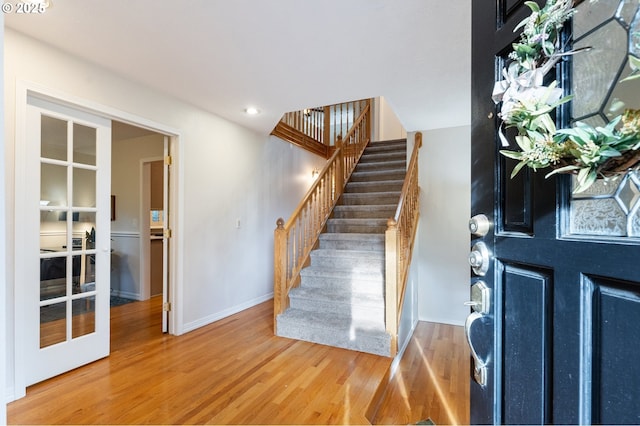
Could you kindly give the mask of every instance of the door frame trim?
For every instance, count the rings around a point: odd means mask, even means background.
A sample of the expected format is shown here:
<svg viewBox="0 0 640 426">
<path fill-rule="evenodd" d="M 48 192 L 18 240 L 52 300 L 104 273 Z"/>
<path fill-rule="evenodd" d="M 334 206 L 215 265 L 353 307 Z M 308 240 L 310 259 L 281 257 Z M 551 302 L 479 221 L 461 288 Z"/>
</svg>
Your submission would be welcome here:
<svg viewBox="0 0 640 426">
<path fill-rule="evenodd" d="M 180 131 L 174 128 L 158 122 L 86 99 L 63 92 L 27 80 L 16 80 L 15 119 L 14 190 L 18 181 L 15 176 L 26 172 L 22 166 L 27 155 L 26 148 L 26 123 L 28 96 L 32 96 L 106 118 L 145 128 L 169 137 L 169 143 L 173 158 L 173 171 L 169 183 L 173 189 L 173 196 L 170 201 L 172 213 L 169 224 L 173 230 L 174 242 L 170 245 L 169 258 L 172 266 L 168 277 L 170 284 L 168 297 L 172 304 L 172 313 L 169 324 L 169 334 L 178 335 L 183 334 L 183 290 L 182 286 L 183 266 L 183 240 L 179 231 L 182 227 L 183 221 L 181 212 L 184 205 L 183 193 L 183 146 Z M 18 275 L 18 266 L 14 257 L 13 309 L 14 347 L 14 388 L 11 400 L 16 400 L 26 396 L 26 385 L 25 372 L 27 367 L 24 362 L 24 346 L 28 343 L 28 339 L 24 338 L 25 332 L 24 327 L 25 323 L 19 308 L 24 300 L 24 294 L 15 283 Z M 13 251 L 17 249 L 18 239 L 14 236 L 19 235 L 15 222 L 12 227 L 14 232 Z M 24 204 L 14 202 L 19 195 L 15 193 L 13 209 L 16 215 L 18 206 Z"/>
</svg>

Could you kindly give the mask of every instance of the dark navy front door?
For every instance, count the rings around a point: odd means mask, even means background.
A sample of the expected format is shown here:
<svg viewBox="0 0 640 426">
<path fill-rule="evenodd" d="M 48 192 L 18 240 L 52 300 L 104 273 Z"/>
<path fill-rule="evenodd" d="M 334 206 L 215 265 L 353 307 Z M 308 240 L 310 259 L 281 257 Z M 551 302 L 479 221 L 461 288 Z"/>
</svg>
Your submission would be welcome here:
<svg viewBox="0 0 640 426">
<path fill-rule="evenodd" d="M 467 323 L 469 340 L 475 356 L 471 369 L 471 423 L 517 424 L 575 423 L 640 424 L 640 240 L 637 236 L 593 231 L 583 221 L 576 212 L 584 200 L 572 200 L 571 178 L 567 175 L 545 179 L 545 172 L 524 170 L 511 180 L 510 175 L 516 162 L 499 155 L 500 143 L 497 138 L 498 110 L 491 99 L 492 90 L 517 36 L 512 29 L 531 12 L 522 0 L 473 0 L 472 5 L 472 215 L 486 214 L 490 225 L 485 235 L 472 235 L 470 247 L 476 246 L 474 261 L 481 270 L 484 254 L 486 271 L 471 272 L 471 285 L 486 284 L 488 299 L 485 312 L 475 312 Z M 611 216 L 617 216 L 618 205 L 628 204 L 627 210 L 633 210 L 639 197 L 637 181 L 628 177 L 627 187 L 610 196 L 605 206 L 593 207 L 593 220 L 602 222 L 611 208 Z M 599 0 L 582 4 L 581 16 L 616 14 L 619 8 L 626 8 L 625 15 L 632 17 L 638 1 Z M 571 92 L 572 58 L 567 58 L 557 65 L 555 79 Z M 557 115 L 558 125 L 569 126 L 572 108 L 571 103 Z M 608 61 L 595 56 L 590 70 L 593 74 Z M 603 197 L 597 194 L 587 200 L 594 203 Z M 476 285 L 474 300 L 479 300 L 480 288 Z M 477 247 L 478 242 L 486 246 L 486 254 Z M 631 217 L 629 227 L 640 227 Z M 585 55 L 598 54 L 597 46 Z M 611 40 L 611 35 L 603 34 L 602 41 Z M 591 119 L 598 120 L 603 113 L 595 113 Z M 602 29 L 617 34 L 617 28 Z"/>
</svg>

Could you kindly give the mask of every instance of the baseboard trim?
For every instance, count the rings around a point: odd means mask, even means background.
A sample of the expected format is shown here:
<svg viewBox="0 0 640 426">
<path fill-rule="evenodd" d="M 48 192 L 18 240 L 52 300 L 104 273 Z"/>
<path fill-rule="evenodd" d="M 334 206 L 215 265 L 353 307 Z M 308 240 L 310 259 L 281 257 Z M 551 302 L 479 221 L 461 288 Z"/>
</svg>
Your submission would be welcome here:
<svg viewBox="0 0 640 426">
<path fill-rule="evenodd" d="M 426 318 L 420 318 L 419 321 L 427 322 L 444 324 L 456 326 L 464 326 L 464 324 L 465 320 L 446 318 L 440 318 L 428 317 Z"/>
<path fill-rule="evenodd" d="M 192 331 L 240 312 L 267 301 L 273 299 L 273 292 L 269 293 L 269 294 L 255 298 L 245 302 L 203 318 L 199 320 L 184 324 L 183 326 L 182 333 L 186 333 Z"/>
<path fill-rule="evenodd" d="M 112 296 L 115 296 L 128 299 L 139 300 L 137 301 L 143 300 L 140 294 L 138 293 L 126 292 L 128 291 L 113 290 L 111 293 Z"/>
</svg>

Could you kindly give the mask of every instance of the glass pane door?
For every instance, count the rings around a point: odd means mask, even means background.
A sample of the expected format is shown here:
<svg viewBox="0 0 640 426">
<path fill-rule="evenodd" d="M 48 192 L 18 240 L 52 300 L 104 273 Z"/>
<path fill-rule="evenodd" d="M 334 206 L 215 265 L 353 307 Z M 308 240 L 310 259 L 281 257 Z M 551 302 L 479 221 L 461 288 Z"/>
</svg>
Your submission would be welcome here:
<svg viewBox="0 0 640 426">
<path fill-rule="evenodd" d="M 17 278 L 26 285 L 20 289 L 27 305 L 25 322 L 27 346 L 26 384 L 32 384 L 108 355 L 109 342 L 110 249 L 110 120 L 36 98 L 28 98 L 27 121 L 23 191 L 17 182 L 17 190 L 24 193 L 24 217 L 19 220 L 25 230 L 24 244 L 16 249 L 16 255 L 26 267 L 16 271 Z M 34 222 L 38 220 L 28 212 L 35 208 L 39 211 L 39 227 Z"/>
<path fill-rule="evenodd" d="M 41 114 L 40 233 L 40 349 L 95 332 L 95 269 L 96 203 L 96 128 Z"/>
</svg>

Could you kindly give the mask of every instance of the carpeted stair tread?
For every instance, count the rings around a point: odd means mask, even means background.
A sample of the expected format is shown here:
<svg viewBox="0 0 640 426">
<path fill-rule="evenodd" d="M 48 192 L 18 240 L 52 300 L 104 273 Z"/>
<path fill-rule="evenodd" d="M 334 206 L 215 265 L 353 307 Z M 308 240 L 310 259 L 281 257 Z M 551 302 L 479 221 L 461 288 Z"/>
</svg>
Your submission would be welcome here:
<svg viewBox="0 0 640 426">
<path fill-rule="evenodd" d="M 374 244 L 376 243 L 380 243 L 384 244 L 385 238 L 379 234 L 361 233 L 324 233 L 320 235 L 320 241 L 341 241 L 362 242 L 366 242 Z M 384 247 L 381 248 L 384 250 Z"/>
<path fill-rule="evenodd" d="M 334 218 L 390 218 L 394 216 L 397 208 L 396 204 L 386 204 L 381 205 L 339 205 L 334 208 Z"/>
<path fill-rule="evenodd" d="M 388 168 L 384 170 L 374 169 L 373 168 L 369 170 L 359 171 L 355 170 L 352 174 L 349 182 L 365 182 L 387 180 L 402 180 L 406 177 L 406 172 L 405 168 Z"/>
<path fill-rule="evenodd" d="M 327 221 L 327 233 L 361 233 L 384 234 L 387 228 L 387 218 L 332 218 Z"/>
<path fill-rule="evenodd" d="M 365 149 L 365 153 L 369 153 L 392 152 L 406 152 L 406 143 L 392 143 L 388 144 L 371 144 Z"/>
<path fill-rule="evenodd" d="M 359 164 L 355 167 L 354 172 L 369 171 L 383 170 L 396 169 L 406 169 L 406 160 L 387 160 L 389 161 L 364 162 Z"/>
<path fill-rule="evenodd" d="M 405 180 L 382 180 L 380 181 L 350 182 L 346 186 L 345 191 L 349 193 L 376 192 L 397 191 L 401 191 Z"/>
<path fill-rule="evenodd" d="M 343 259 L 348 258 L 360 259 L 383 260 L 385 259 L 384 251 L 356 250 L 346 250 L 324 249 L 317 249 L 312 251 L 312 254 L 316 257 L 335 257 Z"/>
<path fill-rule="evenodd" d="M 387 191 L 383 192 L 357 193 L 343 193 L 341 197 L 340 202 L 345 205 L 357 205 L 380 204 L 397 203 L 399 200 L 401 192 L 399 191 Z"/>
<path fill-rule="evenodd" d="M 384 282 L 385 278 L 385 233 L 389 219 L 395 215 L 406 173 L 406 139 L 383 142 L 373 142 L 366 148 L 326 226 L 326 230 L 319 236 L 319 246 L 310 253 L 310 264 L 300 271 L 300 285 L 289 292 L 289 308 L 277 317 L 277 332 L 279 336 L 292 338 L 390 357 L 391 337 L 385 330 Z"/>
<path fill-rule="evenodd" d="M 278 336 L 292 338 L 305 341 L 385 356 L 389 356 L 391 339 L 384 329 L 384 325 L 377 322 L 353 321 L 350 317 L 332 314 L 312 313 L 291 308 L 277 317 Z"/>
<path fill-rule="evenodd" d="M 384 299 L 382 291 L 374 292 L 361 292 L 356 289 L 343 289 L 339 288 L 327 289 L 323 289 L 316 287 L 298 287 L 290 290 L 290 297 L 293 305 L 295 299 L 309 299 L 315 301 L 326 302 L 330 302 L 335 306 L 341 307 L 355 305 L 365 307 L 384 309 Z"/>
<path fill-rule="evenodd" d="M 303 269 L 300 273 L 301 277 L 306 278 L 321 278 L 329 281 L 332 280 L 334 281 L 342 279 L 351 282 L 382 282 L 384 279 L 384 271 L 366 270 L 359 271 L 354 275 L 345 274 L 345 272 L 351 272 L 351 270 L 346 270 L 334 269 L 328 270 L 311 265 L 308 267 Z"/>
<path fill-rule="evenodd" d="M 402 151 L 378 152 L 369 153 L 365 151 L 362 155 L 358 164 L 374 163 L 378 162 L 397 161 L 406 161 L 406 152 Z"/>
</svg>

